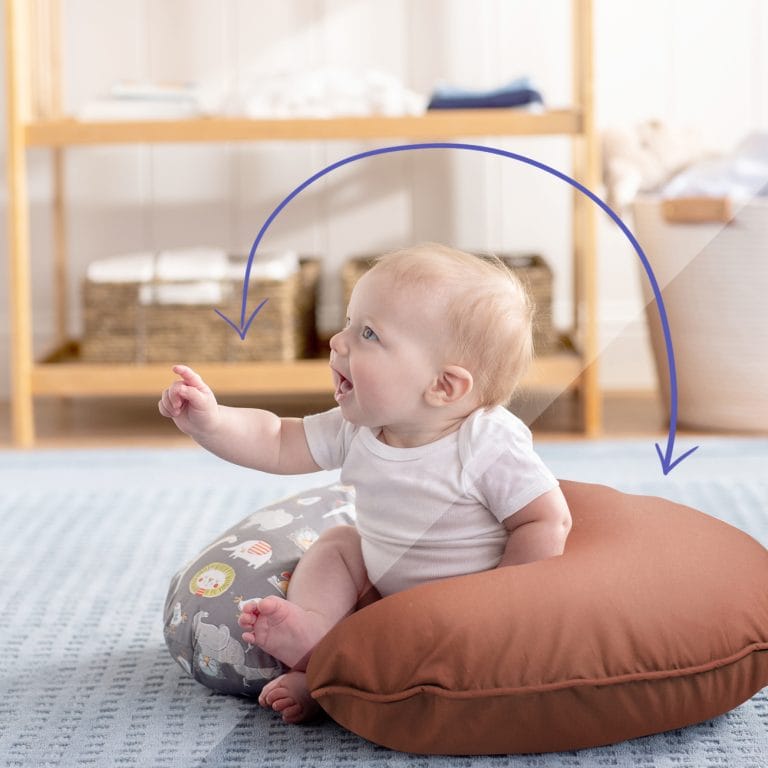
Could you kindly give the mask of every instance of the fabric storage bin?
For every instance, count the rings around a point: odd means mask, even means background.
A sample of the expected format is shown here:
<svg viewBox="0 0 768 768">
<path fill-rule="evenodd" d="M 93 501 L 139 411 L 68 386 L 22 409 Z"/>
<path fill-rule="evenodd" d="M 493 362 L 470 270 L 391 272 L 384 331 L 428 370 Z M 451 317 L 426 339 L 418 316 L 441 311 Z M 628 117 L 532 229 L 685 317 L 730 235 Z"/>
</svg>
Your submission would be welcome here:
<svg viewBox="0 0 768 768">
<path fill-rule="evenodd" d="M 549 352 L 558 347 L 558 335 L 554 327 L 552 317 L 553 289 L 553 276 L 551 268 L 539 254 L 525 252 L 514 252 L 497 255 L 525 284 L 534 302 L 536 309 L 533 332 L 534 348 L 537 354 Z M 354 285 L 357 281 L 373 264 L 376 257 L 372 255 L 361 255 L 353 257 L 346 261 L 342 268 L 342 280 L 344 309 L 348 305 Z"/>
<path fill-rule="evenodd" d="M 217 251 L 199 250 L 158 254 L 132 254 L 91 263 L 84 285 L 84 335 L 81 347 L 83 360 L 94 362 L 168 362 L 185 360 L 230 362 L 297 359 L 313 353 L 316 347 L 315 315 L 317 286 L 320 270 L 319 259 L 299 258 L 292 254 L 281 257 L 261 257 L 252 268 L 248 299 L 250 312 L 264 299 L 268 299 L 254 320 L 245 342 L 213 310 L 218 309 L 234 320 L 239 320 L 246 259 Z"/>
<path fill-rule="evenodd" d="M 737 210 L 730 223 L 710 222 L 685 224 L 668 222 L 663 215 L 661 196 L 641 196 L 634 203 L 634 230 L 659 284 L 667 313 L 674 350 L 678 385 L 678 420 L 681 425 L 692 428 L 768 432 L 768 200 L 757 198 Z M 661 392 L 668 408 L 670 403 L 669 374 L 666 347 L 658 310 L 647 275 L 643 272 L 641 279 L 646 303 L 646 312 Z"/>
</svg>

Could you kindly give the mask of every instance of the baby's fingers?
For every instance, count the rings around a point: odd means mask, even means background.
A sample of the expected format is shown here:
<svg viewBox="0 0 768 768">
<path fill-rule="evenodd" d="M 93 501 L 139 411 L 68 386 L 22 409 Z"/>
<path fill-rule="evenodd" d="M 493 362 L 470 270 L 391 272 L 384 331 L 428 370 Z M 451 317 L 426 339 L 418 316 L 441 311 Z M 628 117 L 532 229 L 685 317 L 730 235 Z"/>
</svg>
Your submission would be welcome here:
<svg viewBox="0 0 768 768">
<path fill-rule="evenodd" d="M 164 391 L 158 404 L 159 410 L 162 415 L 167 417 L 172 418 L 180 413 L 183 402 L 179 396 L 173 394 L 173 386 Z"/>
<path fill-rule="evenodd" d="M 168 418 L 171 418 L 173 414 L 172 415 L 171 411 L 168 406 L 164 401 L 166 395 L 163 395 L 158 403 L 158 408 L 161 415 Z"/>
<path fill-rule="evenodd" d="M 181 412 L 184 405 L 188 403 L 192 409 L 205 410 L 209 404 L 209 390 L 202 391 L 195 387 L 184 384 L 180 382 L 176 382 L 171 388 L 171 404 L 176 410 L 176 415 Z"/>
<path fill-rule="evenodd" d="M 204 392 L 208 392 L 210 390 L 200 375 L 188 366 L 184 365 L 173 366 L 173 372 L 180 376 L 185 384 L 198 389 Z"/>
<path fill-rule="evenodd" d="M 173 418 L 180 415 L 185 405 L 188 403 L 193 407 L 204 408 L 206 401 L 206 395 L 198 390 L 178 381 L 163 392 L 159 403 L 159 407 L 161 414 Z"/>
</svg>

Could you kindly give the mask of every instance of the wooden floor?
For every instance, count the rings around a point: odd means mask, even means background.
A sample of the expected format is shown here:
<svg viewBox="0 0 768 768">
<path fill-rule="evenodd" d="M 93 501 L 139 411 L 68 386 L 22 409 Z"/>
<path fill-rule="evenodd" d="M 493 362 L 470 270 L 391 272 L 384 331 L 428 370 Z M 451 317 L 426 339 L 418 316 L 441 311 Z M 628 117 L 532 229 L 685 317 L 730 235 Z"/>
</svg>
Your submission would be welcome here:
<svg viewBox="0 0 768 768">
<path fill-rule="evenodd" d="M 74 399 L 52 398 L 38 401 L 35 412 L 39 448 L 69 448 L 115 446 L 158 446 L 189 445 L 189 438 L 179 432 L 171 422 L 159 415 L 156 400 L 145 398 L 114 398 Z M 657 396 L 651 392 L 609 394 L 604 397 L 604 429 L 601 437 L 659 436 L 666 433 L 664 409 Z M 582 439 L 578 429 L 578 404 L 574 395 L 561 396 L 552 402 L 544 395 L 523 395 L 512 407 L 513 411 L 531 425 L 537 441 Z M 300 416 L 334 407 L 331 396 L 310 401 L 305 398 L 290 400 L 222 400 L 224 404 L 266 408 L 285 416 Z M 0 449 L 11 448 L 9 407 L 6 402 L 0 405 Z"/>
</svg>

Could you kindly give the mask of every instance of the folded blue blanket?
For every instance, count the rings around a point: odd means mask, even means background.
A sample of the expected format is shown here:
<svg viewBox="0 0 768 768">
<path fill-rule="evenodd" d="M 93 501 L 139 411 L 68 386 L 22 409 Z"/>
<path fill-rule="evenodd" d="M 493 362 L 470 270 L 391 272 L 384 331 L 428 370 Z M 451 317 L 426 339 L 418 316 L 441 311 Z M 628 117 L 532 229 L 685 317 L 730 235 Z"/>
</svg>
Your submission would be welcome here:
<svg viewBox="0 0 768 768">
<path fill-rule="evenodd" d="M 431 95 L 428 109 L 460 109 L 483 108 L 499 108 L 523 106 L 533 104 L 543 104 L 542 94 L 533 87 L 529 79 L 524 77 L 515 80 L 499 88 L 486 91 L 474 91 L 446 85 L 437 86 Z"/>
</svg>

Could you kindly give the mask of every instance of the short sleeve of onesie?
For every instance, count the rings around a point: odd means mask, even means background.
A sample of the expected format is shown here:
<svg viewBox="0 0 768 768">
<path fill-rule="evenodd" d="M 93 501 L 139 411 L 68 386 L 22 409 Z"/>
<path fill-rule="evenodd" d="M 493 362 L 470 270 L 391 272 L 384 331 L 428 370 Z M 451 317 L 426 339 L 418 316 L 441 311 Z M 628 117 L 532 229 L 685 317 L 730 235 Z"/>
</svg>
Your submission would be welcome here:
<svg viewBox="0 0 768 768">
<path fill-rule="evenodd" d="M 558 486 L 557 480 L 533 449 L 531 432 L 523 422 L 504 408 L 499 407 L 486 411 L 481 410 L 474 413 L 460 441 L 459 449 L 462 455 L 463 480 L 467 493 L 488 509 L 501 522 L 541 495 Z"/>
<path fill-rule="evenodd" d="M 323 469 L 328 470 L 341 467 L 347 454 L 353 437 L 357 430 L 355 426 L 343 419 L 340 409 L 337 407 L 328 411 L 308 416 L 303 418 L 303 424 L 309 449 L 314 461 Z"/>
</svg>

